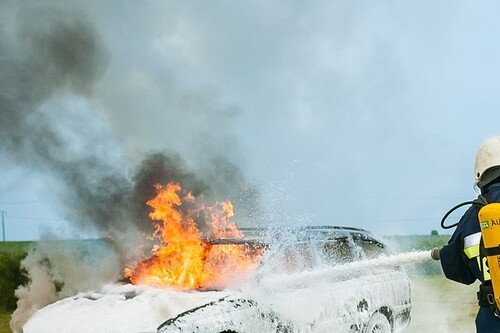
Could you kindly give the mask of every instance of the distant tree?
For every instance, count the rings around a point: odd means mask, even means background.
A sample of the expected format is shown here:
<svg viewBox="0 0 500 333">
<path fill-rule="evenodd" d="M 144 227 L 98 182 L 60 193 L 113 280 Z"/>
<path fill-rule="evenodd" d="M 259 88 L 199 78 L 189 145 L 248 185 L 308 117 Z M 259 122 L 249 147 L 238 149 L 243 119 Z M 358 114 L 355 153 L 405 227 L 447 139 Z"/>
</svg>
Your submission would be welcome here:
<svg viewBox="0 0 500 333">
<path fill-rule="evenodd" d="M 14 293 L 18 286 L 26 284 L 28 281 L 27 273 L 21 267 L 20 262 L 26 255 L 26 253 L 0 253 L 0 311 L 6 311 L 11 312 L 15 310 L 17 305 L 17 299 Z"/>
<path fill-rule="evenodd" d="M 432 237 L 433 236 L 437 236 L 438 235 L 438 231 L 435 229 L 434 228 L 431 232 Z"/>
</svg>

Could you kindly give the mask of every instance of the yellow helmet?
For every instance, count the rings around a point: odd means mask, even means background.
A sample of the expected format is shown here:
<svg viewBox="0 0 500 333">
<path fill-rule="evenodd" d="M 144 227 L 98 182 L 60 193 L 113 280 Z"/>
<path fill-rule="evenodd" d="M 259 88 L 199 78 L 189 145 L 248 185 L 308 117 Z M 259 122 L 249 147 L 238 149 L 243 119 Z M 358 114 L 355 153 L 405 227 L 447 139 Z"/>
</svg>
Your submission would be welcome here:
<svg viewBox="0 0 500 333">
<path fill-rule="evenodd" d="M 494 179 L 484 179 L 489 177 L 483 177 L 486 171 L 496 166 L 500 166 L 500 136 L 495 136 L 488 139 L 481 144 L 478 150 L 476 155 L 474 171 L 475 181 L 475 185 L 481 188 L 483 186 L 487 184 Z"/>
</svg>

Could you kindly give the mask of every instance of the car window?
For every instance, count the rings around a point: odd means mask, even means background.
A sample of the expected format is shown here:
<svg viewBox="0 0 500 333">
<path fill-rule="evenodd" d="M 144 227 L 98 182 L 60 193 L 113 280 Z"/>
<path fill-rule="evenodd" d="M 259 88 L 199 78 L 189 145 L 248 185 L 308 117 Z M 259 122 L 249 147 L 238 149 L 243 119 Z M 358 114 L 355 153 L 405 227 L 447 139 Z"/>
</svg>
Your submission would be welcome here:
<svg viewBox="0 0 500 333">
<path fill-rule="evenodd" d="M 313 269 L 317 266 L 342 264 L 358 260 L 373 258 L 386 252 L 384 245 L 371 237 L 365 232 L 352 232 L 344 230 L 323 228 L 318 230 L 312 229 L 304 229 L 296 231 L 266 234 L 261 230 L 245 230 L 245 238 L 240 240 L 230 239 L 226 240 L 222 239 L 215 240 L 221 244 L 244 244 L 249 254 L 254 252 L 258 255 L 264 254 L 267 268 L 274 272 L 289 273 Z"/>
<path fill-rule="evenodd" d="M 341 239 L 331 240 L 323 242 L 323 252 L 329 263 L 344 263 L 357 260 L 374 258 L 386 252 L 384 246 L 380 243 L 367 240 L 358 240 L 346 238 Z"/>
</svg>

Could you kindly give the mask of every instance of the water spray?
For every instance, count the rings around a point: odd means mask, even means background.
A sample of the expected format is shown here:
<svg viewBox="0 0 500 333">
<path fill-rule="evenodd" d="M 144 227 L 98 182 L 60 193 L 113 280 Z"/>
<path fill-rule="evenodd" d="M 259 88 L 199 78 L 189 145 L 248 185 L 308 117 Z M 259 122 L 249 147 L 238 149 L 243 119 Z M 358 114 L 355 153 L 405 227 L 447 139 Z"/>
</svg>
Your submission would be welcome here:
<svg viewBox="0 0 500 333">
<path fill-rule="evenodd" d="M 283 275 L 282 274 L 273 276 L 272 279 L 263 278 L 260 282 L 265 286 L 286 286 L 300 284 L 314 284 L 315 281 L 322 280 L 326 278 L 333 278 L 340 277 L 344 275 L 352 275 L 363 271 L 385 267 L 398 266 L 412 263 L 416 263 L 430 259 L 429 251 L 413 251 L 392 255 L 382 255 L 375 258 L 351 262 L 331 267 L 327 267 L 310 271 L 305 271 L 298 273 Z"/>
</svg>

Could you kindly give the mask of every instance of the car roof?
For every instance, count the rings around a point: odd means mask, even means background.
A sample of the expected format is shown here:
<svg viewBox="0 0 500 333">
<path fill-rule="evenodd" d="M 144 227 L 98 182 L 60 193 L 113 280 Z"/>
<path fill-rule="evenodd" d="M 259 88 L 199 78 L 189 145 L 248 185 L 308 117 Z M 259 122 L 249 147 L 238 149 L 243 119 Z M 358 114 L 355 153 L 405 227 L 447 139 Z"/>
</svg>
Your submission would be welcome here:
<svg viewBox="0 0 500 333">
<path fill-rule="evenodd" d="M 384 247 L 383 243 L 372 236 L 370 232 L 364 229 L 351 227 L 330 225 L 321 225 L 319 226 L 305 226 L 283 227 L 242 227 L 238 229 L 245 235 L 241 238 L 231 237 L 206 237 L 205 241 L 212 245 L 223 244 L 230 244 L 261 245 L 266 246 L 271 243 L 278 242 L 290 235 L 294 235 L 297 241 L 311 241 L 309 240 L 324 241 L 332 240 L 339 241 L 346 241 L 349 239 L 362 242 L 375 244 L 380 247 Z"/>
</svg>

